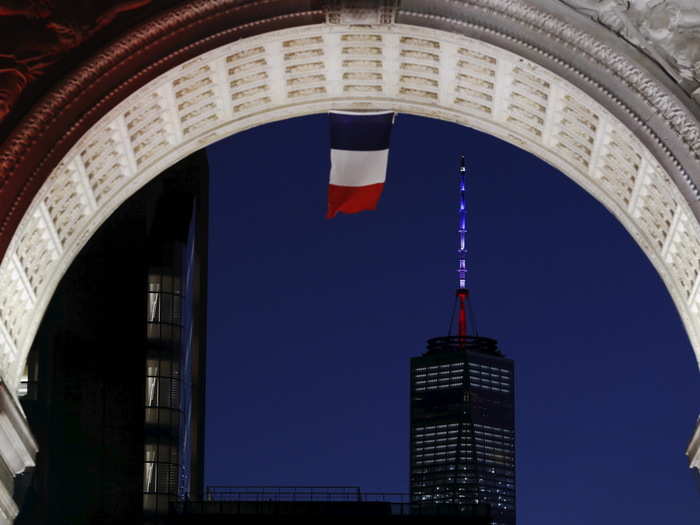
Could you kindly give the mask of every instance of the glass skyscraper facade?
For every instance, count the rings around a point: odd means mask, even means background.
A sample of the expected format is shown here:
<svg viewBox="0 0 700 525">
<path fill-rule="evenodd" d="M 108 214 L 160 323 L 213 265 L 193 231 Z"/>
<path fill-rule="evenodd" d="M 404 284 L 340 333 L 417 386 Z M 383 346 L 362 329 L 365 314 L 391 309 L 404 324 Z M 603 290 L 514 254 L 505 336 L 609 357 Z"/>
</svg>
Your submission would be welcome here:
<svg viewBox="0 0 700 525">
<path fill-rule="evenodd" d="M 146 336 L 145 420 L 143 487 L 143 508 L 146 518 L 166 515 L 171 504 L 185 499 L 201 497 L 202 474 L 203 390 L 205 319 L 207 193 L 206 160 L 202 152 L 173 167 L 162 181 L 163 189 L 156 205 L 149 230 L 148 282 L 145 298 L 147 313 Z"/>
<path fill-rule="evenodd" d="M 196 242 L 196 202 L 184 241 L 169 239 L 152 245 L 153 256 L 148 275 L 147 310 L 147 344 L 145 400 L 144 487 L 144 511 L 148 514 L 165 514 L 168 510 L 170 503 L 190 496 L 192 475 L 191 466 L 192 451 L 193 381 L 193 361 L 198 351 L 196 339 L 196 313 L 193 300 L 196 268 L 195 248 Z"/>
<path fill-rule="evenodd" d="M 120 525 L 161 523 L 174 502 L 203 498 L 204 378 L 206 350 L 206 290 L 208 205 L 208 165 L 204 150 L 178 162 L 131 197 L 98 229 L 66 273 L 47 310 L 29 356 L 21 402 L 40 447 L 36 468 L 19 478 L 17 498 L 22 508 L 16 524 Z"/>
<path fill-rule="evenodd" d="M 513 525 L 515 521 L 515 436 L 514 413 L 514 372 L 513 361 L 507 358 L 498 350 L 496 341 L 488 338 L 451 336 L 429 339 L 426 353 L 411 359 L 410 452 L 410 488 L 412 501 L 422 505 L 451 503 L 465 505 L 478 503 L 490 505 L 493 525 Z"/>
</svg>

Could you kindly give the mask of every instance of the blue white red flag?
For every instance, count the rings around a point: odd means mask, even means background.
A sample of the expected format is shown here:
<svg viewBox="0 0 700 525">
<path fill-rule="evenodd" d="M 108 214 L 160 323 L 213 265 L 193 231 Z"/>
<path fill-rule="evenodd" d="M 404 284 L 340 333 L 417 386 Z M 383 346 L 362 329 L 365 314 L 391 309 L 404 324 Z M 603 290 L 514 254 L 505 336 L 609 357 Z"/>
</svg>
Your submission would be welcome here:
<svg viewBox="0 0 700 525">
<path fill-rule="evenodd" d="M 390 137 L 395 112 L 360 113 L 356 112 L 332 111 L 330 116 L 331 164 L 327 218 L 332 218 L 338 213 L 356 213 L 362 211 L 375 209 L 381 195 L 386 177 Z"/>
</svg>

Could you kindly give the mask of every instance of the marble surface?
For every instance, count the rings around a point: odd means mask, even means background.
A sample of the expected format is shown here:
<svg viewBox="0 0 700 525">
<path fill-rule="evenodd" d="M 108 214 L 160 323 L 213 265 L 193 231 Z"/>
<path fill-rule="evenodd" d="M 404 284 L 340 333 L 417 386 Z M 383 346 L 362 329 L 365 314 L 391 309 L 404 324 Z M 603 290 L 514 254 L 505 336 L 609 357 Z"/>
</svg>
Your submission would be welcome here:
<svg viewBox="0 0 700 525">
<path fill-rule="evenodd" d="M 700 4 L 695 0 L 558 0 L 603 25 L 643 51 L 660 65 L 690 93 L 700 100 Z"/>
</svg>

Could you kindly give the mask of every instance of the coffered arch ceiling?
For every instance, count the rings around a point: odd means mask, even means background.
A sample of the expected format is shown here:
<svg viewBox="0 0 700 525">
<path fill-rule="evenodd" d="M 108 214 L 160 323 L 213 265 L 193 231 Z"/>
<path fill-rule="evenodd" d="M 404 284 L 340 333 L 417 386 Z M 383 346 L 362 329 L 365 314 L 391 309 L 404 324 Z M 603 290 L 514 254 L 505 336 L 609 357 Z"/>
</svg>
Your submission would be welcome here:
<svg viewBox="0 0 700 525">
<path fill-rule="evenodd" d="M 695 103 L 686 82 L 669 75 L 668 68 L 594 20 L 589 12 L 571 10 L 567 5 L 522 0 L 426 1 L 378 2 L 376 7 L 351 8 L 340 2 L 249 1 L 218 0 L 191 2 L 159 15 L 94 56 L 43 98 L 1 146 L 0 236 L 0 371 L 7 385 L 16 388 L 38 324 L 62 274 L 99 225 L 136 190 L 179 159 L 226 136 L 269 122 L 338 108 L 364 110 L 389 109 L 458 123 L 487 132 L 537 155 L 562 171 L 606 206 L 627 229 L 656 267 L 677 307 L 696 353 L 700 358 L 700 237 L 698 219 L 700 134 Z"/>
</svg>

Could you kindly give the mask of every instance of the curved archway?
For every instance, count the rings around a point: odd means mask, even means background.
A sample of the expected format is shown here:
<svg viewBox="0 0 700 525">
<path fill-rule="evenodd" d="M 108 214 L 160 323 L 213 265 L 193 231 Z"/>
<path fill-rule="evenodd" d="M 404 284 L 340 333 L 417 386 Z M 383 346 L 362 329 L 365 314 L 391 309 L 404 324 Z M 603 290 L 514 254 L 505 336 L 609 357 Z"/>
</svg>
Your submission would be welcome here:
<svg viewBox="0 0 700 525">
<path fill-rule="evenodd" d="M 613 36 L 576 19 L 573 23 L 528 1 L 405 2 L 369 10 L 342 9 L 334 3 L 312 2 L 302 8 L 285 1 L 256 1 L 241 5 L 231 0 L 189 3 L 134 31 L 131 40 L 111 46 L 48 96 L 4 144 L 1 158 L 6 176 L 0 197 L 0 247 L 6 249 L 0 267 L 0 371 L 11 392 L 16 386 L 35 332 L 58 281 L 91 234 L 131 194 L 175 161 L 226 136 L 267 122 L 340 108 L 364 110 L 387 109 L 455 122 L 492 134 L 539 156 L 566 174 L 607 207 L 632 235 L 656 267 L 675 303 L 700 361 L 700 194 L 694 178 L 699 166 L 700 134 L 694 105 L 651 61 Z"/>
</svg>

